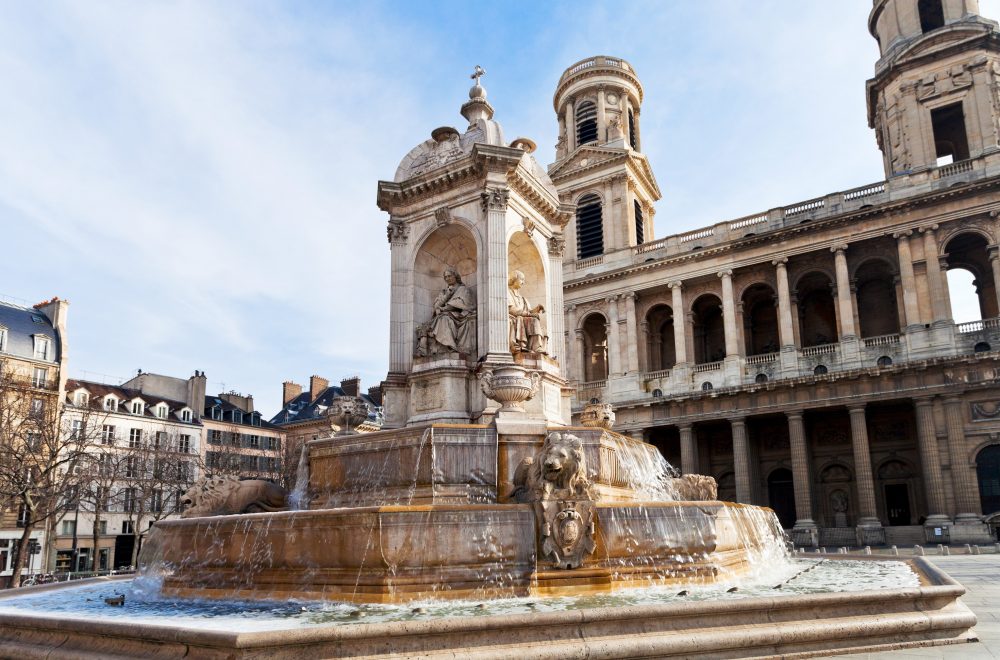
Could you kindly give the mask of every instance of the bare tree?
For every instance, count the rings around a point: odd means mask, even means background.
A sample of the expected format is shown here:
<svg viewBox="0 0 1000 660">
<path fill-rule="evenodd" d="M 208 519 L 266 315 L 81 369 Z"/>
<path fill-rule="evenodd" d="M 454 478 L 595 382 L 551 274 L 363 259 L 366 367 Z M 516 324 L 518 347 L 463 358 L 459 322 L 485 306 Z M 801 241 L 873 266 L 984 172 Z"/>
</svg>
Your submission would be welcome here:
<svg viewBox="0 0 1000 660">
<path fill-rule="evenodd" d="M 28 556 L 31 534 L 40 525 L 49 525 L 64 513 L 67 502 L 76 496 L 77 471 L 93 439 L 92 429 L 98 422 L 90 409 L 81 410 L 76 424 L 71 428 L 64 427 L 61 417 L 61 405 L 56 384 L 17 373 L 10 365 L 0 365 L 0 505 L 18 510 L 18 525 L 22 527 L 22 535 L 14 549 L 11 585 L 17 586 Z"/>
</svg>

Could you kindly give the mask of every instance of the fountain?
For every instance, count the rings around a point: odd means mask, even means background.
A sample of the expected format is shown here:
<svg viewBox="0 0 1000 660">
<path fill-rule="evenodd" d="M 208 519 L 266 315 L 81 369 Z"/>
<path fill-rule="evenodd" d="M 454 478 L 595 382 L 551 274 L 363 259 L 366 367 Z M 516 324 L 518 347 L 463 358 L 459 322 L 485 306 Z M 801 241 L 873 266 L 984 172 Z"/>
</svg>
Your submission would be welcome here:
<svg viewBox="0 0 1000 660">
<path fill-rule="evenodd" d="M 68 654 L 85 648 L 109 656 L 175 651 L 190 657 L 284 657 L 350 655 L 407 657 L 443 652 L 469 657 L 657 656 L 714 653 L 720 657 L 966 641 L 975 619 L 956 599 L 963 589 L 927 563 L 893 564 L 898 580 L 879 592 L 835 593 L 848 560 L 829 561 L 827 587 L 789 596 L 816 564 L 791 563 L 776 516 L 768 509 L 717 500 L 714 479 L 698 475 L 677 476 L 655 447 L 615 432 L 612 406 L 595 401 L 572 423 L 562 311 L 562 232 L 571 214 L 531 153 L 534 144 L 521 138 L 509 147 L 482 88 L 479 68 L 462 113 L 469 129 L 440 128 L 405 157 L 392 182 L 379 182 L 378 206 L 388 212 L 392 267 L 390 371 L 384 385 L 386 429 L 372 434 L 351 432 L 366 411 L 357 400 L 342 396 L 328 411 L 335 434 L 306 443 L 299 466 L 300 482 L 289 498 L 260 483 L 207 481 L 188 493 L 194 515 L 157 523 L 142 550 L 145 585 L 156 592 L 139 602 L 165 603 L 200 620 L 205 608 L 219 615 L 222 627 L 194 630 L 188 621 L 144 619 L 139 627 L 105 616 L 96 621 L 0 612 L 0 637 L 8 647 L 34 650 L 58 644 Z M 273 603 L 288 603 L 335 625 L 262 631 L 233 623 L 234 611 L 269 612 L 273 619 L 296 619 Z"/>
</svg>

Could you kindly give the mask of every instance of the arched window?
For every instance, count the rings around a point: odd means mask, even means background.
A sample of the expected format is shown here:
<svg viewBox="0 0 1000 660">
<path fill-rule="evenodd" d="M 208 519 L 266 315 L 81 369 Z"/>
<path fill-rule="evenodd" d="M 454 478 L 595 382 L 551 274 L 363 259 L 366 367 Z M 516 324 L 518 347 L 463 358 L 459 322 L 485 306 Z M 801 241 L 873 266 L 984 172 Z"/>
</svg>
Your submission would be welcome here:
<svg viewBox="0 0 1000 660">
<path fill-rule="evenodd" d="M 672 308 L 665 305 L 656 305 L 646 314 L 647 340 L 646 350 L 647 362 L 647 371 L 658 371 L 672 368 L 675 364 L 675 343 Z"/>
<path fill-rule="evenodd" d="M 695 364 L 701 364 L 722 361 L 726 356 L 725 334 L 721 300 L 713 294 L 707 294 L 698 298 L 691 307 L 694 317 L 693 329 L 695 356 Z"/>
<path fill-rule="evenodd" d="M 900 329 L 896 291 L 894 282 L 895 274 L 886 262 L 879 260 L 870 260 L 861 265 L 855 274 L 856 295 L 861 337 L 874 337 L 899 333 Z"/>
<path fill-rule="evenodd" d="M 629 144 L 633 150 L 638 150 L 634 114 L 631 108 L 628 112 Z"/>
<path fill-rule="evenodd" d="M 996 287 L 990 262 L 988 242 L 980 235 L 973 233 L 961 233 L 948 241 L 944 250 L 947 255 L 947 277 L 952 317 L 957 324 L 1000 316 L 997 303 Z"/>
<path fill-rule="evenodd" d="M 819 376 L 828 374 L 828 369 L 825 365 L 819 364 L 814 369 L 814 375 Z"/>
<path fill-rule="evenodd" d="M 575 115 L 576 123 L 577 145 L 583 145 L 589 143 L 597 142 L 598 138 L 597 129 L 597 109 L 595 105 L 592 101 L 582 101 L 576 108 Z"/>
<path fill-rule="evenodd" d="M 755 377 L 755 383 L 764 383 L 768 382 L 768 378 L 767 374 L 763 373 L 758 373 Z"/>
<path fill-rule="evenodd" d="M 747 355 L 757 355 L 779 352 L 779 343 L 777 311 L 775 305 L 776 294 L 769 285 L 761 283 L 749 286 L 743 294 L 742 299 L 744 314 L 744 332 Z"/>
<path fill-rule="evenodd" d="M 925 33 L 944 26 L 944 16 L 942 0 L 919 0 L 918 5 L 918 10 L 922 32 Z"/>
<path fill-rule="evenodd" d="M 635 230 L 636 234 L 636 244 L 639 245 L 643 244 L 644 240 L 644 228 L 642 206 L 637 198 L 634 202 Z"/>
<path fill-rule="evenodd" d="M 887 356 L 880 356 L 877 361 L 877 366 L 881 368 L 886 368 L 892 366 L 893 362 L 891 357 Z"/>
<path fill-rule="evenodd" d="M 804 276 L 798 282 L 797 293 L 801 343 L 803 347 L 808 347 L 838 342 L 838 336 L 833 296 L 829 277 L 819 271 Z"/>
<path fill-rule="evenodd" d="M 602 207 L 600 199 L 596 194 L 589 194 L 579 200 L 576 213 L 577 231 L 577 250 L 579 260 L 594 256 L 602 255 L 604 251 L 603 240 Z"/>
<path fill-rule="evenodd" d="M 976 459 L 977 473 L 982 508 L 982 512 L 987 515 L 1000 511 L 1000 445 L 989 445 L 980 451 Z"/>
</svg>

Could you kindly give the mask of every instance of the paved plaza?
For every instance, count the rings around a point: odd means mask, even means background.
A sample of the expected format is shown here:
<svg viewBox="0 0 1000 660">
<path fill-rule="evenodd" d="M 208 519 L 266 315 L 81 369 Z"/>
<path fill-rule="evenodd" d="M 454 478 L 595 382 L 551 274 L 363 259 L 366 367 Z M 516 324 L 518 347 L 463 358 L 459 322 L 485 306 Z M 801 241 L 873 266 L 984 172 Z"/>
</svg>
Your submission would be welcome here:
<svg viewBox="0 0 1000 660">
<path fill-rule="evenodd" d="M 833 656 L 837 658 L 879 658 L 961 658 L 965 660 L 985 660 L 1000 659 L 1000 554 L 983 555 L 960 555 L 927 557 L 934 563 L 966 587 L 967 593 L 961 600 L 976 613 L 978 623 L 974 630 L 979 638 L 979 643 L 911 649 L 888 652 Z"/>
</svg>

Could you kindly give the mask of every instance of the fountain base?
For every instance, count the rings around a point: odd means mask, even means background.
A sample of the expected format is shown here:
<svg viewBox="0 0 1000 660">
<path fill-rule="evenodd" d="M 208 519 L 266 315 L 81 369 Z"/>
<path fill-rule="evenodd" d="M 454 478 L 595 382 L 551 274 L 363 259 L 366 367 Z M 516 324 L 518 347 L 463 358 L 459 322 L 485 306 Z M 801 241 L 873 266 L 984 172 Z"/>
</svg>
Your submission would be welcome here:
<svg viewBox="0 0 1000 660">
<path fill-rule="evenodd" d="M 596 504 L 595 552 L 576 570 L 560 570 L 537 556 L 536 521 L 531 505 L 424 505 L 331 509 L 161 521 L 149 542 L 159 544 L 157 560 L 169 567 L 163 585 L 163 594 L 195 597 L 267 599 L 318 599 L 365 603 L 395 603 L 432 597 L 457 599 L 595 593 L 633 586 L 709 583 L 742 575 L 767 544 L 773 542 L 769 513 L 753 507 L 721 502 L 682 502 L 636 503 L 621 502 Z"/>
</svg>

